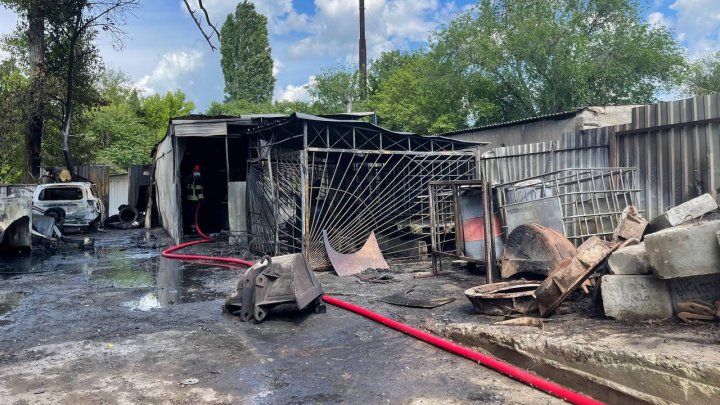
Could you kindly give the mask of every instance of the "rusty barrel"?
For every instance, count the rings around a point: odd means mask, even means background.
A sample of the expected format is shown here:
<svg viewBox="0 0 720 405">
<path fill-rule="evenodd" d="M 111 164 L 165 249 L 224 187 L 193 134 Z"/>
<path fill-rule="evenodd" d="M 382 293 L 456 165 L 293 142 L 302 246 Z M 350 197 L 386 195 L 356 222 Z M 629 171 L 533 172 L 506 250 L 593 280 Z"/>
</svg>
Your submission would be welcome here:
<svg viewBox="0 0 720 405">
<path fill-rule="evenodd" d="M 463 190 L 460 194 L 460 213 L 463 227 L 464 247 L 465 256 L 474 258 L 485 259 L 485 218 L 483 210 L 482 197 L 482 190 Z M 503 244 L 500 220 L 496 212 L 493 216 L 493 232 L 495 257 L 499 258 L 503 250 Z"/>
</svg>

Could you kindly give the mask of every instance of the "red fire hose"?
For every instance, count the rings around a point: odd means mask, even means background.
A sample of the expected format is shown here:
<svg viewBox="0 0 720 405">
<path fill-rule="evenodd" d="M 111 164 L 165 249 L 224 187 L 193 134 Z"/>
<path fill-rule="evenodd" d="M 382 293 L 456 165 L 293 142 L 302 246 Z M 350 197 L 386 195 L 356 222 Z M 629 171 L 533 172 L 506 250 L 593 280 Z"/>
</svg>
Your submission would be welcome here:
<svg viewBox="0 0 720 405">
<path fill-rule="evenodd" d="M 214 240 L 203 233 L 198 224 L 198 217 L 200 205 L 198 203 L 195 213 L 195 227 L 198 233 L 202 238 L 201 240 L 193 241 L 180 244 L 169 248 L 162 251 L 161 255 L 167 258 L 183 260 L 199 260 L 226 263 L 230 263 L 249 267 L 253 265 L 254 263 L 250 261 L 234 258 L 221 257 L 198 255 L 193 255 L 173 253 L 174 252 L 189 246 L 205 243 L 213 242 Z"/>
<path fill-rule="evenodd" d="M 461 346 L 436 336 L 427 333 L 388 318 L 364 308 L 324 294 L 323 299 L 326 303 L 351 311 L 384 325 L 404 333 L 454 354 L 476 361 L 481 364 L 531 386 L 574 404 L 591 405 L 597 405 L 603 403 L 539 377 L 506 363 Z"/>
<path fill-rule="evenodd" d="M 467 358 L 537 389 L 541 390 L 576 405 L 601 405 L 603 403 L 549 381 L 506 363 L 438 337 L 403 324 L 364 308 L 324 294 L 322 299 L 327 303 L 358 314 L 454 354 Z M 195 213 L 195 226 L 202 239 L 177 245 L 163 251 L 162 256 L 173 259 L 188 260 L 198 260 L 219 262 L 245 266 L 252 266 L 254 262 L 232 258 L 172 253 L 187 246 L 212 242 L 213 239 L 204 234 L 198 225 L 199 204 Z"/>
</svg>

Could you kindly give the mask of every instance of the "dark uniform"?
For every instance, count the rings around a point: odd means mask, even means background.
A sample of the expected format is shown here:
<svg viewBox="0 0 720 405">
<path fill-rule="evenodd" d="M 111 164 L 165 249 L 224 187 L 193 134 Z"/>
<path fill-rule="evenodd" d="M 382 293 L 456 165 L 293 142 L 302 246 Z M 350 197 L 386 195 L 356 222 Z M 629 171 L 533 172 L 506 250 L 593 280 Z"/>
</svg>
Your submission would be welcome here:
<svg viewBox="0 0 720 405">
<path fill-rule="evenodd" d="M 186 201 L 184 213 L 185 220 L 184 221 L 184 226 L 187 231 L 192 233 L 196 232 L 195 221 L 196 212 L 198 207 L 204 198 L 202 180 L 199 171 L 195 171 L 186 179 Z"/>
</svg>

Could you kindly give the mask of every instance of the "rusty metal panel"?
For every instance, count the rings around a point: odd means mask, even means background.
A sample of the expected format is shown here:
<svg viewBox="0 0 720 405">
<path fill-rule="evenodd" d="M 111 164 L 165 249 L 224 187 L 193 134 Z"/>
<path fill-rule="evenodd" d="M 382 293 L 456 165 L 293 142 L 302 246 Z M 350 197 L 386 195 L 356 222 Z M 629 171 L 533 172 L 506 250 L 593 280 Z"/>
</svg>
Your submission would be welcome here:
<svg viewBox="0 0 720 405">
<path fill-rule="evenodd" d="M 333 249 L 328 239 L 327 231 L 323 230 L 323 241 L 327 254 L 335 272 L 340 276 L 346 276 L 359 273 L 366 269 L 390 269 L 381 252 L 374 232 L 371 232 L 367 240 L 361 249 L 354 253 L 350 254 L 342 254 Z"/>
<path fill-rule="evenodd" d="M 148 201 L 139 201 L 143 198 L 147 199 L 147 191 L 143 194 L 141 191 L 143 186 L 149 187 L 151 183 L 150 174 L 150 165 L 133 165 L 128 168 L 128 175 L 129 181 L 127 195 L 128 205 L 144 210 L 144 209 Z"/>
<path fill-rule="evenodd" d="M 75 169 L 76 174 L 85 178 L 95 184 L 105 207 L 106 207 L 105 215 L 107 216 L 107 208 L 109 205 L 109 193 L 110 195 L 109 186 L 110 182 L 109 178 L 110 170 L 110 166 L 93 165 L 88 166 L 77 166 Z"/>
<path fill-rule="evenodd" d="M 487 176 L 493 183 L 508 183 L 568 168 L 585 168 L 610 167 L 610 141 L 614 133 L 619 127 L 612 126 L 560 134 L 560 139 L 546 142 L 497 148 L 482 155 L 487 164 Z"/>
<path fill-rule="evenodd" d="M 583 281 L 589 277 L 592 273 L 612 252 L 614 248 L 611 244 L 596 237 L 592 237 L 578 248 L 578 254 L 574 258 L 565 260 L 559 264 L 534 292 L 534 296 L 537 300 L 541 316 L 545 317 L 551 314 Z"/>
<path fill-rule="evenodd" d="M 637 166 L 639 175 L 639 184 L 642 191 L 638 203 L 640 210 L 645 211 L 648 219 L 654 218 L 672 207 L 720 187 L 718 180 L 720 176 L 720 109 L 720 94 L 713 94 L 640 107 L 633 110 L 632 123 L 625 126 L 617 135 L 617 165 L 622 166 Z"/>
</svg>

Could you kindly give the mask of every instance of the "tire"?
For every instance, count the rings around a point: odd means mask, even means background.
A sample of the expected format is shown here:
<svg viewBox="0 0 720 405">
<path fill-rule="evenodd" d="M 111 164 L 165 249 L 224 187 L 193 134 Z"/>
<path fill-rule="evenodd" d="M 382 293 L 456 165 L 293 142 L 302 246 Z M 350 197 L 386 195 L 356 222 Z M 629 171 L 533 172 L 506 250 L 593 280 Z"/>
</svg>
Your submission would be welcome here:
<svg viewBox="0 0 720 405">
<path fill-rule="evenodd" d="M 137 220 L 139 214 L 137 210 L 134 208 L 127 206 L 122 208 L 119 212 L 118 216 L 120 221 L 123 222 L 130 223 L 136 220 Z"/>
<path fill-rule="evenodd" d="M 65 216 L 65 211 L 61 208 L 55 207 L 47 209 L 44 213 L 44 215 L 47 216 L 54 218 L 55 222 L 55 224 L 59 229 L 64 224 Z"/>
</svg>

